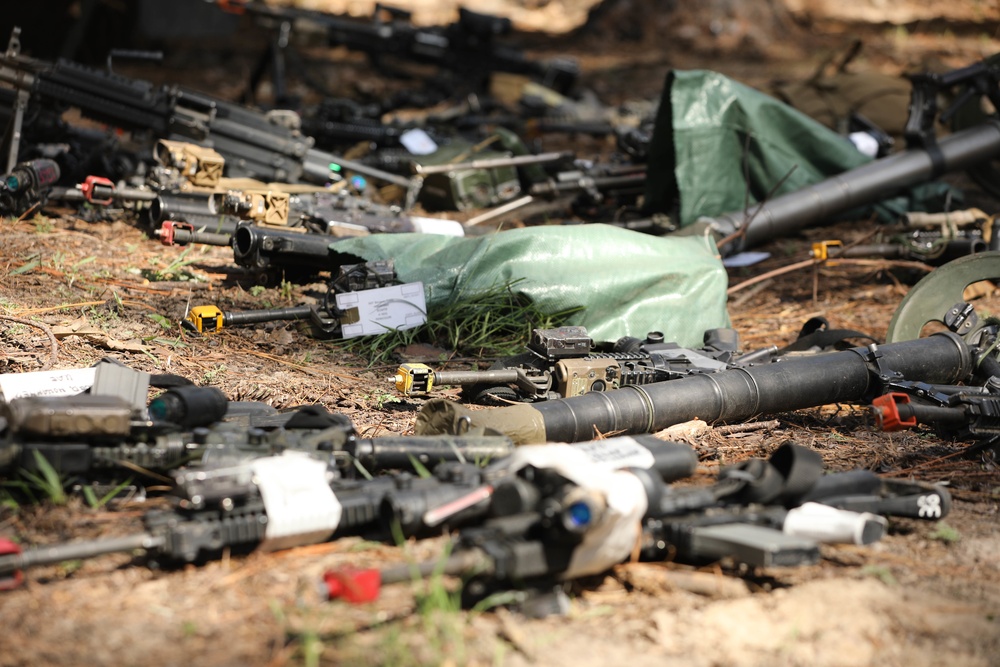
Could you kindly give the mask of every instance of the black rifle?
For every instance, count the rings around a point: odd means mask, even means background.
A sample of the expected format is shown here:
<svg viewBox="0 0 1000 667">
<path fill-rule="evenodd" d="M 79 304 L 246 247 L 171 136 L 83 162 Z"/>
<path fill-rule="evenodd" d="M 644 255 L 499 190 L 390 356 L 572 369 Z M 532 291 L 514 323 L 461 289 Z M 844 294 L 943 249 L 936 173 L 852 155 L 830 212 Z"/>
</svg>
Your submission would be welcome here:
<svg viewBox="0 0 1000 667">
<path fill-rule="evenodd" d="M 951 497 L 943 487 L 910 482 L 887 489 L 875 475 L 865 470 L 821 476 L 823 466 L 817 454 L 790 443 L 779 448 L 769 461 L 754 459 L 721 471 L 717 483 L 705 488 L 670 488 L 648 477 L 641 481 L 648 498 L 639 554 L 643 560 L 701 563 L 725 559 L 755 567 L 799 565 L 819 560 L 818 542 L 871 543 L 881 538 L 887 525 L 883 517 L 840 509 L 849 499 L 865 498 L 865 511 L 935 520 L 947 514 Z M 495 592 L 517 588 L 549 589 L 564 576 L 584 535 L 596 525 L 602 509 L 600 498 L 588 495 L 551 470 L 528 469 L 503 483 L 512 488 L 506 502 L 495 501 L 489 520 L 458 532 L 447 559 L 374 571 L 327 571 L 321 589 L 330 598 L 341 597 L 353 602 L 374 600 L 381 585 L 409 580 L 418 575 L 450 574 L 468 578 L 463 589 L 463 603 L 469 607 Z M 578 564 L 577 575 L 594 574 Z"/>
<path fill-rule="evenodd" d="M 169 563 L 194 562 L 216 557 L 226 548 L 242 552 L 265 542 L 282 547 L 313 543 L 360 532 L 379 537 L 389 537 L 389 528 L 403 519 L 407 534 L 437 527 L 445 522 L 429 523 L 420 507 L 435 508 L 464 496 L 483 481 L 471 463 L 442 463 L 444 472 L 429 478 L 417 478 L 406 472 L 363 480 L 343 480 L 325 462 L 294 453 L 212 466 L 175 473 L 174 506 L 168 510 L 148 512 L 145 517 L 146 531 L 139 535 L 23 551 L 8 541 L 0 545 L 0 575 L 12 576 L 5 587 L 18 585 L 22 568 L 140 548 Z M 692 474 L 697 459 L 689 446 L 649 439 L 650 455 L 657 470 L 674 479 Z M 389 455 L 400 461 L 401 449 L 388 445 Z M 502 466 L 488 477 L 504 479 Z M 456 521 L 456 511 L 447 516 L 449 522 Z M 369 455 L 380 448 L 372 444 Z M 640 470 L 637 474 L 656 474 Z"/>
<path fill-rule="evenodd" d="M 590 220 L 597 220 L 610 217 L 625 209 L 634 209 L 639 197 L 645 189 L 647 177 L 645 164 L 606 164 L 598 163 L 593 165 L 579 164 L 577 168 L 556 173 L 548 179 L 533 183 L 529 190 L 530 195 L 541 201 L 549 201 L 564 206 L 577 215 Z"/>
<path fill-rule="evenodd" d="M 23 581 L 22 570 L 28 567 L 139 549 L 165 564 L 181 564 L 217 558 L 225 549 L 243 553 L 268 540 L 277 548 L 320 542 L 332 538 L 363 532 L 377 521 L 380 503 L 386 492 L 395 487 L 395 477 L 385 476 L 363 481 L 328 479 L 331 471 L 321 462 L 305 456 L 260 458 L 231 465 L 176 473 L 174 491 L 176 498 L 172 509 L 148 511 L 144 517 L 145 532 L 134 535 L 23 551 L 11 542 L 1 542 L 0 573 L 8 578 L 0 581 L 0 588 L 13 588 Z M 282 487 L 298 489 L 300 493 L 282 497 Z"/>
<path fill-rule="evenodd" d="M 40 110 L 61 110 L 74 106 L 87 118 L 121 128 L 151 135 L 153 140 L 166 139 L 192 142 L 213 148 L 224 157 L 228 175 L 251 177 L 266 181 L 326 183 L 337 178 L 342 168 L 406 187 L 410 180 L 315 149 L 313 138 L 304 135 L 296 128 L 298 118 L 288 112 L 267 114 L 178 86 L 157 87 L 148 82 L 62 60 L 50 63 L 20 55 L 16 28 L 7 52 L 0 55 L 0 81 L 16 90 L 25 108 L 29 103 Z M 16 155 L 22 115 L 14 110 L 11 154 Z"/>
<path fill-rule="evenodd" d="M 565 480 L 558 476 L 550 476 L 538 471 L 527 480 L 523 470 L 511 475 L 509 461 L 505 459 L 485 468 L 461 464 L 441 464 L 434 471 L 437 481 L 429 479 L 417 480 L 386 495 L 381 511 L 381 521 L 387 532 L 398 528 L 404 536 L 422 535 L 446 525 L 452 528 L 491 516 L 503 516 L 537 510 L 545 497 L 552 492 L 551 484 L 565 485 Z M 594 441 L 586 446 L 591 456 L 613 469 L 620 466 L 614 452 L 641 450 L 648 452 L 648 467 L 640 470 L 649 484 L 671 482 L 688 477 L 694 473 L 698 459 L 689 445 L 662 440 L 649 436 L 637 436 Z"/>
<path fill-rule="evenodd" d="M 406 395 L 428 392 L 439 386 L 458 385 L 463 386 L 463 398 L 472 402 L 496 405 L 511 400 L 532 402 L 612 390 L 631 385 L 642 385 L 763 362 L 773 357 L 778 349 L 770 348 L 737 356 L 738 343 L 736 331 L 729 329 L 714 329 L 706 332 L 703 347 L 698 349 L 683 348 L 675 343 L 663 341 L 663 335 L 652 331 L 645 340 L 625 336 L 606 349 L 596 349 L 584 327 L 562 327 L 557 329 L 533 329 L 526 353 L 501 360 L 485 371 L 436 371 L 423 364 L 402 364 L 393 380 L 398 391 Z"/>
<path fill-rule="evenodd" d="M 977 209 L 969 209 L 938 214 L 908 213 L 903 223 L 882 228 L 873 243 L 844 246 L 839 242 L 833 241 L 814 243 L 812 254 L 817 260 L 828 260 L 833 264 L 840 258 L 862 258 L 877 257 L 921 262 L 933 266 L 940 266 L 960 257 L 990 250 L 1000 249 L 1000 235 L 994 234 L 987 227 L 990 216 Z"/>
<path fill-rule="evenodd" d="M 340 266 L 335 277 L 327 283 L 327 290 L 320 304 L 244 311 L 223 311 L 215 306 L 197 306 L 190 309 L 181 324 L 184 328 L 197 333 L 216 333 L 227 327 L 278 321 L 297 320 L 308 320 L 313 335 L 318 338 L 334 338 L 342 335 L 342 324 L 353 317 L 353 313 L 342 311 L 337 305 L 336 296 L 344 293 L 375 289 L 398 283 L 392 260 L 380 260 L 361 264 Z M 191 234 L 198 239 L 203 239 L 207 236 L 220 237 L 225 235 L 177 231 L 176 234 Z"/>
<path fill-rule="evenodd" d="M 527 59 L 520 50 L 498 43 L 497 39 L 512 33 L 512 24 L 509 19 L 460 8 L 458 21 L 442 27 L 416 27 L 410 21 L 410 12 L 398 8 L 377 4 L 371 21 L 344 18 L 321 12 L 288 7 L 278 7 L 255 1 L 241 3 L 241 8 L 258 17 L 283 24 L 299 20 L 309 21 L 325 29 L 328 43 L 365 53 L 383 73 L 392 74 L 400 64 L 413 63 L 428 64 L 454 73 L 454 80 L 476 92 L 486 92 L 490 73 L 498 71 L 527 75 L 560 92 L 567 92 L 575 83 L 579 70 L 575 61 L 563 58 L 545 62 Z M 273 48 L 265 55 L 251 80 L 251 89 L 255 89 L 273 55 Z"/>
<path fill-rule="evenodd" d="M 274 455 L 290 450 L 304 452 L 321 459 L 346 478 L 359 475 L 361 470 L 374 472 L 454 461 L 504 458 L 514 450 L 508 437 L 435 438 L 409 437 L 360 438 L 349 419 L 312 405 L 294 413 L 276 414 L 264 404 L 232 404 L 214 387 L 180 386 L 164 392 L 150 403 L 148 419 L 136 415 L 133 406 L 120 396 L 20 397 L 0 406 L 4 424 L 0 446 L 0 471 L 38 470 L 40 456 L 60 474 L 94 479 L 125 470 L 162 474 L 184 466 L 202 466 Z"/>
<path fill-rule="evenodd" d="M 1000 397 L 995 380 L 991 380 L 984 386 L 946 386 L 929 384 L 924 382 L 892 382 L 888 392 L 872 400 L 872 409 L 880 428 L 886 431 L 902 430 L 922 425 L 932 426 L 942 438 L 974 442 L 968 453 L 992 449 L 995 457 L 1000 439 Z"/>
</svg>

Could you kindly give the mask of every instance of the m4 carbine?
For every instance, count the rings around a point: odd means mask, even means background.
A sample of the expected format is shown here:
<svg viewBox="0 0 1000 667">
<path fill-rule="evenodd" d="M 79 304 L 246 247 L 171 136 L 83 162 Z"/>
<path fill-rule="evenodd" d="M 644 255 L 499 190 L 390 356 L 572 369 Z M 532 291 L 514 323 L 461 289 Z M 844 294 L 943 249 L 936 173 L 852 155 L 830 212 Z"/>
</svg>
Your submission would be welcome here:
<svg viewBox="0 0 1000 667">
<path fill-rule="evenodd" d="M 737 357 L 737 333 L 731 329 L 714 329 L 706 332 L 702 349 L 689 349 L 663 340 L 663 335 L 657 332 L 649 333 L 644 341 L 631 336 L 619 339 L 609 351 L 597 351 L 585 327 L 567 326 L 559 329 L 533 329 L 526 353 L 498 361 L 487 371 L 436 371 L 423 364 L 413 363 L 401 365 L 392 379 L 398 391 L 406 395 L 429 392 L 439 386 L 462 385 L 464 398 L 476 403 L 497 404 L 508 400 L 535 401 L 583 395 L 587 393 L 608 391 L 631 385 L 643 385 L 703 373 L 712 373 L 729 368 L 767 360 L 775 354 L 775 347 Z"/>
</svg>

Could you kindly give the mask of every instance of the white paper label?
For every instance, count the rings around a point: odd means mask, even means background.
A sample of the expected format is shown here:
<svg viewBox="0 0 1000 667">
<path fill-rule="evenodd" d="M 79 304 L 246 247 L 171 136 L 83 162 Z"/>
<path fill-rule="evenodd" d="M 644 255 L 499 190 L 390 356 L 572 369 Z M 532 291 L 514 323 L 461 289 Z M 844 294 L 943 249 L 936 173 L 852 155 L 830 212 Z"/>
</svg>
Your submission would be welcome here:
<svg viewBox="0 0 1000 667">
<path fill-rule="evenodd" d="M 632 438 L 627 436 L 617 437 L 577 444 L 573 446 L 585 453 L 597 464 L 613 469 L 632 468 L 651 469 L 656 461 L 652 453 Z"/>
<path fill-rule="evenodd" d="M 26 396 L 70 396 L 78 394 L 91 388 L 95 380 L 96 368 L 91 368 L 7 374 L 0 375 L 0 391 L 2 391 L 4 400 L 9 401 Z"/>
<path fill-rule="evenodd" d="M 339 524 L 342 512 L 342 507 L 333 492 L 327 479 L 327 465 L 301 452 L 287 452 L 284 456 L 267 457 L 254 460 L 250 464 L 265 507 L 268 522 L 265 531 L 265 541 L 258 547 L 267 551 L 323 542 L 331 536 Z"/>
<path fill-rule="evenodd" d="M 391 330 L 403 330 L 415 327 L 426 322 L 426 306 L 423 282 L 410 283 L 336 295 L 336 305 L 342 311 L 357 309 L 359 318 L 357 322 L 342 325 L 342 338 L 381 334 Z"/>
<path fill-rule="evenodd" d="M 414 128 L 403 133 L 400 137 L 400 142 L 412 155 L 427 155 L 433 153 L 438 150 L 438 146 L 434 140 L 423 130 L 419 128 Z"/>
</svg>

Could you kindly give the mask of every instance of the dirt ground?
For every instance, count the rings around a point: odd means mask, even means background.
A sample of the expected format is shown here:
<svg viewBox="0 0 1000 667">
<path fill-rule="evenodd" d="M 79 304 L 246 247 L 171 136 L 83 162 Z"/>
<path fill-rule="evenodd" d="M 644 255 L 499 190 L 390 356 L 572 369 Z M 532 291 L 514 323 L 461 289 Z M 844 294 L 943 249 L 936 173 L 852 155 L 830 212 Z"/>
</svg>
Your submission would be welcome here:
<svg viewBox="0 0 1000 667">
<path fill-rule="evenodd" d="M 635 562 L 571 585 L 569 614 L 533 620 L 503 609 L 465 613 L 448 604 L 431 605 L 418 585 L 388 586 L 378 602 L 360 606 L 319 601 L 315 584 L 323 571 L 346 565 L 363 567 L 434 558 L 444 545 L 442 538 L 393 546 L 350 539 L 269 554 L 254 553 L 175 571 L 154 570 L 127 554 L 31 570 L 24 588 L 0 594 L 6 636 L 0 642 L 0 665 L 506 665 L 519 665 L 848 666 L 1000 666 L 1000 535 L 997 531 L 1000 485 L 992 461 L 961 456 L 963 444 L 942 441 L 927 431 L 881 434 L 868 413 L 845 405 L 780 414 L 766 429 L 728 435 L 712 430 L 694 440 L 702 459 L 698 480 L 708 479 L 721 465 L 767 454 L 788 440 L 816 449 L 832 471 L 865 467 L 890 476 L 948 483 L 955 502 L 951 515 L 939 523 L 892 520 L 888 537 L 871 547 L 824 546 L 819 565 L 743 572 Z M 11 318 L 43 323 L 59 332 L 55 369 L 86 367 L 108 354 L 139 370 L 176 373 L 223 389 L 232 400 L 260 400 L 280 408 L 316 402 L 348 416 L 363 436 L 410 433 L 420 399 L 396 400 L 385 381 L 394 365 L 370 367 L 338 342 L 317 341 L 290 324 L 231 330 L 210 338 L 187 335 L 176 326 L 188 305 L 213 303 L 236 309 L 298 304 L 306 287 L 251 289 L 232 262 L 232 251 L 216 247 L 184 251 L 159 245 L 128 221 L 90 222 L 68 212 L 0 223 L 0 373 L 30 372 L 48 366 L 52 345 L 44 330 Z M 859 66 L 897 74 L 932 62 L 957 67 L 1000 51 L 1000 6 L 988 2 L 880 3 L 790 2 L 712 3 L 697 11 L 672 2 L 631 3 L 623 0 L 606 6 L 590 27 L 569 37 L 536 42 L 540 53 L 568 52 L 581 59 L 585 82 L 609 102 L 639 94 L 655 99 L 667 68 L 710 68 L 755 85 L 808 75 L 826 54 L 841 52 L 854 36 L 865 39 Z M 744 288 L 742 282 L 808 258 L 811 241 L 833 238 L 847 242 L 869 235 L 872 223 L 854 220 L 767 243 L 772 258 L 748 269 L 730 269 L 730 316 L 745 349 L 790 343 L 808 318 L 823 315 L 836 327 L 860 330 L 880 339 L 911 281 L 888 262 L 850 263 L 786 273 Z M 67 506 L 0 507 L 0 532 L 37 545 L 137 531 L 147 502 L 125 502 L 94 510 L 75 498 Z M 220 81 L 224 72 L 178 69 L 170 73 L 183 81 Z M 1000 312 L 1000 295 L 987 292 L 978 303 L 981 312 Z M 977 206 L 994 213 L 1000 202 L 970 191 Z M 898 16 L 902 4 L 928 14 Z M 837 13 L 843 4 L 866 12 Z M 649 17 L 635 30 L 637 12 Z"/>
</svg>

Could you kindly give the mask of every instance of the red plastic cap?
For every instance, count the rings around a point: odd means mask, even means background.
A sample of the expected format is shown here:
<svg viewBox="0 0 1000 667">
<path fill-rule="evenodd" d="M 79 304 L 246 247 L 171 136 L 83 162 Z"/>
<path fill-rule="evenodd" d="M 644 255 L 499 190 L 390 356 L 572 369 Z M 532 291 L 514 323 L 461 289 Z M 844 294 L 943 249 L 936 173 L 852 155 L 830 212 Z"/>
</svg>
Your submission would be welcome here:
<svg viewBox="0 0 1000 667">
<path fill-rule="evenodd" d="M 22 585 L 24 579 L 23 574 L 19 569 L 12 573 L 0 575 L 0 590 L 12 590 Z M 0 538 L 0 555 L 16 555 L 22 553 L 21 548 L 15 543 L 6 539 Z"/>
<path fill-rule="evenodd" d="M 876 398 L 872 403 L 879 426 L 885 431 L 898 431 L 917 426 L 916 417 L 911 415 L 907 420 L 902 418 L 899 411 L 899 404 L 907 404 L 911 401 L 909 395 L 901 392 L 892 392 Z"/>
<path fill-rule="evenodd" d="M 86 200 L 91 203 L 101 205 L 108 205 L 112 203 L 113 197 L 109 195 L 108 197 L 101 199 L 94 199 L 94 191 L 96 187 L 101 186 L 108 188 L 113 194 L 115 187 L 111 180 L 105 177 L 91 175 L 86 177 L 85 181 L 79 186 L 84 195 Z"/>
<path fill-rule="evenodd" d="M 378 598 L 381 585 L 381 575 L 379 570 L 373 569 L 360 570 L 349 568 L 326 572 L 323 576 L 323 580 L 329 599 L 340 598 L 348 602 L 355 603 L 372 602 Z"/>
<path fill-rule="evenodd" d="M 185 222 L 167 220 L 162 222 L 161 228 L 158 234 L 163 245 L 187 245 L 183 243 L 176 243 L 174 232 L 179 229 L 194 232 L 194 226 Z"/>
</svg>

